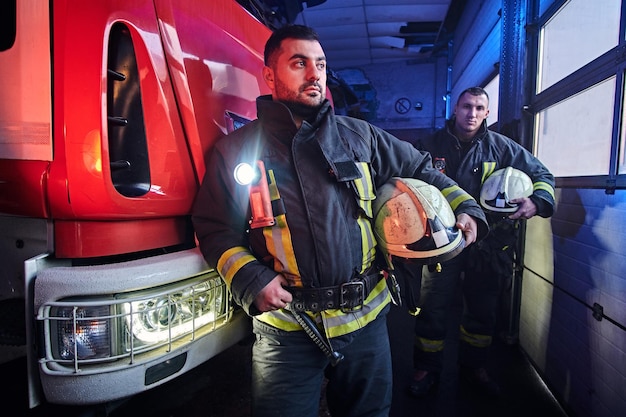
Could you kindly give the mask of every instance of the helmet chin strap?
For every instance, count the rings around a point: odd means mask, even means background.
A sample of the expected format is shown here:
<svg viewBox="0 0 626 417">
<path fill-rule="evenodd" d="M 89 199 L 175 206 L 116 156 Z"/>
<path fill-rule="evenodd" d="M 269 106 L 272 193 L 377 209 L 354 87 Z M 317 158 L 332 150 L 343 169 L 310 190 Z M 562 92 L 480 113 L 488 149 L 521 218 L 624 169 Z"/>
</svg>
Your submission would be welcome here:
<svg viewBox="0 0 626 417">
<path fill-rule="evenodd" d="M 392 255 L 386 252 L 384 255 L 387 267 L 383 272 L 389 289 L 392 301 L 396 306 L 401 307 L 403 303 L 402 302 L 401 290 L 395 274 L 392 259 Z"/>
</svg>

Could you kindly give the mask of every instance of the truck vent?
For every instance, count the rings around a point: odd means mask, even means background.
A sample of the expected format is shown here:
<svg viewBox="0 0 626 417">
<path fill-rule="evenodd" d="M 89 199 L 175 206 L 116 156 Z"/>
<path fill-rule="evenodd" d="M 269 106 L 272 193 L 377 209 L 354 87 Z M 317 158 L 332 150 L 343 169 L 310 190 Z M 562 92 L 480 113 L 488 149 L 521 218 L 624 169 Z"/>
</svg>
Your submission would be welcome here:
<svg viewBox="0 0 626 417">
<path fill-rule="evenodd" d="M 124 24 L 116 23 L 112 28 L 109 40 L 108 67 L 107 76 L 107 112 L 111 178 L 115 189 L 121 194 L 128 197 L 135 197 L 144 195 L 150 190 L 150 174 L 146 134 L 144 122 L 140 82 L 137 67 L 137 62 L 132 40 L 128 29 Z"/>
<path fill-rule="evenodd" d="M 0 5 L 0 51 L 5 51 L 9 49 L 14 45 L 16 37 L 16 21 L 17 17 L 16 12 L 16 0 L 8 0 L 2 2 Z"/>
</svg>

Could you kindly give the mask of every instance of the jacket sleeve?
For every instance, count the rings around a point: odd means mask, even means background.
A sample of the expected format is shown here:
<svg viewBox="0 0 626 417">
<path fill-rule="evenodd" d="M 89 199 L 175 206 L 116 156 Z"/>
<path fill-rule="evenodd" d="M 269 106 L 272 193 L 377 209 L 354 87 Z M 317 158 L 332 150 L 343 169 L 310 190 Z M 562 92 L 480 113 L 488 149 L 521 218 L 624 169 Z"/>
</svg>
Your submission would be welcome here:
<svg viewBox="0 0 626 417">
<path fill-rule="evenodd" d="M 192 221 L 201 251 L 210 266 L 215 268 L 231 290 L 234 300 L 250 315 L 260 314 L 253 303 L 256 296 L 266 284 L 275 277 L 276 273 L 258 260 L 250 251 L 246 232 L 249 216 L 247 187 L 241 186 L 234 181 L 233 175 L 227 175 L 234 171 L 216 146 L 210 157 L 205 175 L 192 208 Z"/>
<path fill-rule="evenodd" d="M 439 189 L 447 200 L 456 216 L 462 213 L 468 214 L 476 220 L 478 225 L 478 241 L 487 235 L 489 228 L 487 220 L 483 210 L 474 198 L 449 177 L 433 167 L 431 155 L 427 152 L 419 150 L 409 143 L 401 140 L 382 130 L 376 129 L 377 133 L 374 145 L 377 149 L 374 153 L 377 157 L 373 158 L 373 165 L 378 175 L 376 182 L 378 187 L 385 183 L 393 176 L 404 177 L 412 177 L 433 185 Z"/>
<path fill-rule="evenodd" d="M 541 161 L 520 145 L 509 139 L 509 145 L 511 149 L 510 155 L 512 155 L 509 165 L 526 173 L 531 179 L 533 183 L 533 193 L 530 197 L 537 207 L 537 214 L 541 217 L 548 218 L 554 213 L 555 203 L 555 180 L 553 175 Z"/>
</svg>

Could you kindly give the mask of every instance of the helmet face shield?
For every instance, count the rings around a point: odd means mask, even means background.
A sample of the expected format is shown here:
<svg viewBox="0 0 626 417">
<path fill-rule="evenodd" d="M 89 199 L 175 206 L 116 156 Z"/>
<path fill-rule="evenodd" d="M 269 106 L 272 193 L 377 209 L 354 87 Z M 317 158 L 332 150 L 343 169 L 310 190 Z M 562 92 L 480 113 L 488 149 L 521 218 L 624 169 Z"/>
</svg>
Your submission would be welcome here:
<svg viewBox="0 0 626 417">
<path fill-rule="evenodd" d="M 382 249 L 386 254 L 405 260 L 427 264 L 440 262 L 450 259 L 460 253 L 464 246 L 464 240 L 461 232 L 457 229 L 455 216 L 446 199 L 437 188 L 424 182 L 410 178 L 393 178 L 379 190 L 377 197 L 374 203 L 374 231 L 377 240 Z"/>
<path fill-rule="evenodd" d="M 489 211 L 496 212 L 507 212 L 511 213 L 517 211 L 517 204 L 509 201 L 519 198 L 526 197 L 532 195 L 533 189 L 532 181 L 528 175 L 521 171 L 511 167 L 507 167 L 496 171 L 489 176 L 485 181 L 481 189 L 480 198 L 480 203 L 483 208 Z"/>
</svg>

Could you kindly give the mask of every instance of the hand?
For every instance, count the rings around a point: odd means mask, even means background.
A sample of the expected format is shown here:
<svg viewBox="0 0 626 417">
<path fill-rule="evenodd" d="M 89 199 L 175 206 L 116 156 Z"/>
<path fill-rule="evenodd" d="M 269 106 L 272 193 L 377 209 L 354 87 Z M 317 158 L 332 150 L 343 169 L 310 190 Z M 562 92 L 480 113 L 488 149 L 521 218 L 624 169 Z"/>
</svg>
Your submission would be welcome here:
<svg viewBox="0 0 626 417">
<path fill-rule="evenodd" d="M 292 301 L 292 294 L 283 287 L 288 285 L 288 282 L 284 276 L 280 274 L 277 274 L 272 281 L 269 282 L 257 295 L 254 301 L 255 305 L 259 311 L 263 312 L 275 310 L 283 308 Z"/>
<path fill-rule="evenodd" d="M 518 204 L 518 208 L 516 212 L 508 216 L 508 218 L 513 220 L 518 219 L 528 219 L 534 216 L 537 212 L 537 208 L 533 201 L 527 197 L 521 197 L 523 198 L 514 199 L 509 202 Z"/>
<path fill-rule="evenodd" d="M 478 226 L 476 220 L 468 214 L 463 213 L 458 215 L 456 225 L 457 228 L 462 231 L 465 241 L 465 245 L 466 247 L 476 241 L 478 234 Z"/>
</svg>

